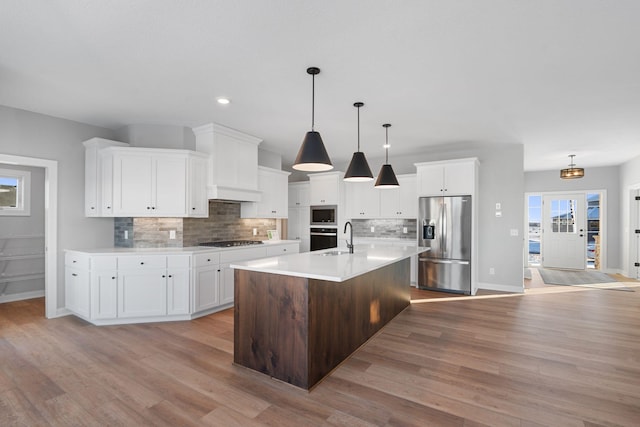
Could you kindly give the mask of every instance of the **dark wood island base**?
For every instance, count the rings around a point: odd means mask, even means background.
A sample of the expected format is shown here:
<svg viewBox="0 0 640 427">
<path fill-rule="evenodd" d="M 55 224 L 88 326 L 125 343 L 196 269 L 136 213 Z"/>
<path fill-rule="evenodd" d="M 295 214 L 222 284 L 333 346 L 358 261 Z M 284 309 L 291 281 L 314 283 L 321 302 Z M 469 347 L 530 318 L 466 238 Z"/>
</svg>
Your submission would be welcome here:
<svg viewBox="0 0 640 427">
<path fill-rule="evenodd" d="M 271 376 L 304 389 L 309 390 L 410 304 L 410 259 L 406 258 L 342 282 L 329 281 L 235 269 L 235 280 L 234 363 Z"/>
</svg>

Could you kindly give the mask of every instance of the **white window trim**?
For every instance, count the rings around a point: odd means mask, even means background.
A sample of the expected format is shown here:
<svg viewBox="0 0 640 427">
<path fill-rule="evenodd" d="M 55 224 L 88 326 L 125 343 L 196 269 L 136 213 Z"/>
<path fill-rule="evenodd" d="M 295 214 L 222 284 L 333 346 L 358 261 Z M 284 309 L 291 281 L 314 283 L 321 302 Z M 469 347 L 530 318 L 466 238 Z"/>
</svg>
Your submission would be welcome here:
<svg viewBox="0 0 640 427">
<path fill-rule="evenodd" d="M 19 179 L 18 180 L 17 206 L 15 208 L 9 207 L 0 207 L 0 216 L 30 216 L 31 186 L 31 172 L 27 171 L 10 169 L 0 169 L 0 176 L 10 177 Z"/>
</svg>

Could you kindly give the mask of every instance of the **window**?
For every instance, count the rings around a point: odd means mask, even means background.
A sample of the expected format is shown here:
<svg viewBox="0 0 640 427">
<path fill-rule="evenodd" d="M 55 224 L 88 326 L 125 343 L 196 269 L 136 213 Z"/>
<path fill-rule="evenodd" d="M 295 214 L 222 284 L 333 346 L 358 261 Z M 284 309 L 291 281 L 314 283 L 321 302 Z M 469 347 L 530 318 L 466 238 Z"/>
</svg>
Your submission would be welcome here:
<svg viewBox="0 0 640 427">
<path fill-rule="evenodd" d="M 29 171 L 25 171 L 6 169 L 0 169 L 0 216 L 30 216 L 30 179 L 31 175 Z"/>
<path fill-rule="evenodd" d="M 528 260 L 530 265 L 539 265 L 541 261 L 540 247 L 541 239 L 542 198 L 542 195 L 530 195 L 528 199 Z"/>
</svg>

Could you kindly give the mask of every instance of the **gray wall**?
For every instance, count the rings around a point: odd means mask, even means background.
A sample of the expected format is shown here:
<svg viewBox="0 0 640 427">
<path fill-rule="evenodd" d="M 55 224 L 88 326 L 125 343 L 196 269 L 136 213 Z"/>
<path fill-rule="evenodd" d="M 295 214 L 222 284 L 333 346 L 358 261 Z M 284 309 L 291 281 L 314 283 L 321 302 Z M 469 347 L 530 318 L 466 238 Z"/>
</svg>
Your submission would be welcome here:
<svg viewBox="0 0 640 427">
<path fill-rule="evenodd" d="M 142 124 L 135 124 L 123 127 L 115 131 L 114 139 L 122 142 L 126 142 L 136 147 L 182 149 L 195 150 L 195 136 L 191 128 L 180 126 L 164 125 Z"/>
<path fill-rule="evenodd" d="M 606 252 L 606 265 L 602 266 L 603 270 L 618 270 L 622 268 L 620 253 L 621 248 L 620 235 L 620 197 L 619 190 L 620 186 L 618 166 L 586 168 L 584 178 L 569 180 L 564 180 L 559 177 L 559 170 L 547 171 L 537 171 L 525 173 L 525 192 L 534 193 L 553 192 L 590 191 L 594 192 L 606 190 L 606 228 L 603 234 L 603 245 Z"/>
<path fill-rule="evenodd" d="M 516 291 L 523 289 L 524 229 L 524 175 L 523 171 L 524 151 L 522 144 L 492 143 L 458 143 L 434 147 L 430 146 L 425 148 L 423 153 L 401 156 L 395 155 L 389 159 L 396 174 L 416 173 L 415 163 L 473 157 L 479 158 L 479 193 L 475 201 L 478 212 L 478 250 L 478 275 L 479 287 Z M 377 172 L 384 162 L 384 158 L 367 156 L 372 171 Z M 306 174 L 295 171 L 290 178 L 291 182 L 308 180 Z M 495 218 L 495 205 L 499 201 L 502 205 L 502 218 Z M 348 163 L 334 163 L 335 170 L 346 170 Z M 518 229 L 518 237 L 510 237 L 510 229 Z M 490 276 L 489 271 L 493 267 L 496 273 Z"/>
<path fill-rule="evenodd" d="M 85 218 L 84 213 L 84 148 L 82 141 L 95 137 L 115 139 L 113 132 L 107 129 L 17 109 L 0 106 L 0 153 L 58 161 L 58 297 L 57 308 L 64 308 L 64 249 L 68 248 L 81 249 L 113 246 L 113 218 Z"/>
</svg>

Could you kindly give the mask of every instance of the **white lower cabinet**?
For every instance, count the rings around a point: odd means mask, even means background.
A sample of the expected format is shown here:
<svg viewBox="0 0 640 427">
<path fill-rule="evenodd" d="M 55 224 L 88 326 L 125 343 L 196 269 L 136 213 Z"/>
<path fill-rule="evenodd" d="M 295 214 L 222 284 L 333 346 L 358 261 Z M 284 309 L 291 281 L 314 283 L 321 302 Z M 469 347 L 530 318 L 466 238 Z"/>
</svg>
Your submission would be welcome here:
<svg viewBox="0 0 640 427">
<path fill-rule="evenodd" d="M 91 295 L 91 318 L 98 319 L 105 319 L 116 318 L 118 315 L 118 301 L 117 297 L 118 293 L 118 274 L 115 269 L 114 271 L 92 272 L 90 289 Z"/>
<path fill-rule="evenodd" d="M 65 305 L 69 311 L 88 321 L 98 325 L 161 321 L 166 320 L 187 320 L 227 308 L 234 303 L 234 270 L 228 266 L 234 262 L 299 252 L 299 242 L 285 241 L 279 244 L 267 244 L 256 247 L 209 251 L 190 254 L 162 254 L 140 255 L 135 253 L 125 254 L 94 254 L 68 250 L 65 256 Z"/>
<path fill-rule="evenodd" d="M 138 271 L 123 271 L 120 275 L 118 291 L 118 317 L 136 317 L 159 316 L 166 315 L 167 311 L 167 289 L 165 271 L 160 269 L 146 270 L 143 269 Z"/>
<path fill-rule="evenodd" d="M 212 309 L 220 305 L 220 276 L 219 253 L 215 252 L 206 252 L 208 253 L 196 254 L 194 257 L 194 262 L 193 287 L 194 291 L 192 312 L 197 313 L 206 310 Z"/>
</svg>

